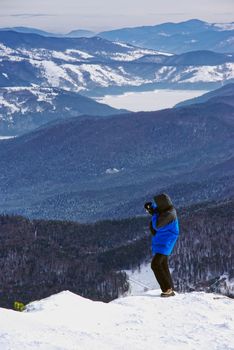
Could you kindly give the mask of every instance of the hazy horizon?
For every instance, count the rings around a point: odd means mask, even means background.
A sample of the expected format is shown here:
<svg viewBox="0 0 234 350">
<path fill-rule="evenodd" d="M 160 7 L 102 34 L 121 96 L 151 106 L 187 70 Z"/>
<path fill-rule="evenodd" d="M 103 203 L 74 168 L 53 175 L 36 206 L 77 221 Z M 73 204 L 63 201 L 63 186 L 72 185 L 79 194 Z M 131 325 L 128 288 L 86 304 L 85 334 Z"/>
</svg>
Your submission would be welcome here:
<svg viewBox="0 0 234 350">
<path fill-rule="evenodd" d="M 103 31 L 107 31 L 112 30 L 124 28 L 131 28 L 145 26 L 150 26 L 159 25 L 165 23 L 180 23 L 185 22 L 191 20 L 198 20 L 203 21 L 209 23 L 224 23 L 222 24 L 230 23 L 234 23 L 233 21 L 229 21 L 224 22 L 218 21 L 209 22 L 203 19 L 199 18 L 189 18 L 187 19 L 175 21 L 165 21 L 156 23 L 146 24 L 130 25 L 126 25 L 114 27 L 101 27 L 98 29 L 81 27 L 76 26 L 67 30 L 62 30 L 64 31 L 46 29 L 46 28 L 33 25 L 17 25 L 1 26 L 0 24 L 0 29 L 5 28 L 21 28 L 19 27 L 26 28 L 30 28 L 52 33 L 55 34 L 67 34 L 72 31 L 75 30 L 81 30 L 90 31 L 96 33 Z M 0 17 L 1 19 L 1 14 Z"/>
<path fill-rule="evenodd" d="M 64 33 L 72 30 L 79 29 L 98 31 L 114 29 L 124 27 L 131 27 L 147 25 L 154 25 L 167 22 L 174 22 L 176 23 L 196 18 L 211 23 L 223 23 L 232 22 L 234 18 L 234 11 L 233 0 L 223 0 L 222 3 L 218 0 L 197 0 L 195 3 L 190 0 L 180 0 L 176 2 L 173 0 L 146 0 L 143 2 L 140 0 L 118 0 L 118 2 L 111 2 L 108 0 L 100 0 L 96 2 L 89 0 L 82 2 L 75 0 L 68 0 L 65 2 L 62 0 L 41 0 L 40 2 L 33 0 L 1 0 L 0 27 L 10 27 L 21 26 L 37 28 L 43 30 L 58 33 Z"/>
</svg>

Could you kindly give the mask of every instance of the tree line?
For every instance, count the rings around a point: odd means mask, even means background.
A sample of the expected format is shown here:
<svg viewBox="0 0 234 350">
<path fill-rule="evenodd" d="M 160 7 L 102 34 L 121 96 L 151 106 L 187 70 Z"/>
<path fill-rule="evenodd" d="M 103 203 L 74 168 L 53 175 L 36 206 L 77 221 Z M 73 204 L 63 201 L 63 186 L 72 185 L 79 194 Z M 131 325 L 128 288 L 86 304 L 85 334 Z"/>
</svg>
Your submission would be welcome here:
<svg viewBox="0 0 234 350">
<path fill-rule="evenodd" d="M 16 300 L 24 303 L 43 298 L 66 289 L 93 300 L 101 300 L 107 302 L 116 298 L 128 290 L 129 286 L 127 276 L 122 270 L 140 268 L 141 264 L 151 260 L 151 236 L 148 228 L 150 217 L 141 217 L 118 220 L 107 220 L 89 224 L 81 224 L 76 222 L 49 220 L 32 220 L 18 215 L 0 215 L 0 306 L 11 307 Z M 233 224 L 233 200 L 226 200 L 221 203 L 211 202 L 180 209 L 178 213 L 180 221 L 180 237 L 170 258 L 170 266 L 173 270 L 173 277 L 177 291 L 205 290 L 218 291 L 231 296 L 232 292 L 225 287 L 225 280 L 220 286 L 217 279 L 224 273 L 228 274 L 230 279 L 234 277 L 233 264 L 233 248 L 234 240 L 232 228 Z"/>
</svg>

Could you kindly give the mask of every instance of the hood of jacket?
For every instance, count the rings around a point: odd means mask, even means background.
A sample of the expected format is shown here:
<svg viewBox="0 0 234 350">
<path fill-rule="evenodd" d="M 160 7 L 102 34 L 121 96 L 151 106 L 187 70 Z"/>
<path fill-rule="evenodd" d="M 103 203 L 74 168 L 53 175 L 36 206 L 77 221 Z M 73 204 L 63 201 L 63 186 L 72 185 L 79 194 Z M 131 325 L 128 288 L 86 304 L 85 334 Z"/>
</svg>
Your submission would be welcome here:
<svg viewBox="0 0 234 350">
<path fill-rule="evenodd" d="M 154 200 L 157 206 L 158 212 L 161 213 L 169 210 L 173 208 L 173 204 L 170 198 L 167 194 L 163 193 L 162 194 L 156 195 L 154 198 Z"/>
</svg>

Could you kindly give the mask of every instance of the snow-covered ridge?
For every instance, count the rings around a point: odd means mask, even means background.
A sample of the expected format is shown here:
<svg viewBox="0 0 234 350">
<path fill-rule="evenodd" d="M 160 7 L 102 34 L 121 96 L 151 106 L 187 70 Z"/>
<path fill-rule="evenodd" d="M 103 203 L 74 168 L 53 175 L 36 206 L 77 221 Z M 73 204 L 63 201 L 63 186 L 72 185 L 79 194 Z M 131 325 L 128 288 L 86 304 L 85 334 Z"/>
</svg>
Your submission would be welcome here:
<svg viewBox="0 0 234 350">
<path fill-rule="evenodd" d="M 118 113 L 118 110 L 112 108 L 103 103 L 99 103 L 89 98 L 83 96 L 75 92 L 67 91 L 57 88 L 35 86 L 17 87 L 0 88 L 0 133 L 2 136 L 6 136 L 10 134 L 14 135 L 18 135 L 24 132 L 29 131 L 41 125 L 56 119 L 64 119 L 72 117 L 76 117 L 82 114 L 97 115 L 107 115 L 115 113 Z"/>
<path fill-rule="evenodd" d="M 154 67 L 154 71 L 150 65 L 148 72 L 146 65 L 142 71 L 140 63 L 136 71 L 132 73 L 131 68 L 127 67 L 122 63 L 113 66 L 107 63 L 79 63 L 81 64 L 55 62 L 54 60 L 40 60 L 30 59 L 28 62 L 37 78 L 41 80 L 41 86 L 48 87 L 56 87 L 71 91 L 79 92 L 92 90 L 96 88 L 139 86 L 144 86 L 145 84 L 162 83 L 191 83 L 210 83 L 226 81 L 234 78 L 234 63 L 225 63 L 216 65 L 186 66 L 165 66 L 159 65 Z M 6 79 L 5 85 L 9 83 L 12 76 L 7 70 L 9 66 L 6 66 L 6 69 L 3 68 L 2 76 Z"/>
<path fill-rule="evenodd" d="M 6 88 L 0 88 L 0 120 L 7 120 L 11 119 L 13 114 L 17 113 L 21 113 L 23 115 L 30 112 L 31 113 L 42 112 L 42 111 L 55 108 L 53 102 L 58 93 L 56 93 L 54 89 L 50 88 L 30 87 L 10 87 Z"/>
<path fill-rule="evenodd" d="M 88 42 L 81 42 L 78 47 L 54 47 L 52 42 L 52 49 L 48 48 L 48 44 L 44 44 L 47 48 L 22 46 L 18 43 L 14 48 L 10 43 L 3 41 L 0 45 L 0 85 L 5 86 L 35 84 L 45 87 L 57 87 L 71 91 L 88 93 L 92 91 L 97 94 L 97 89 L 101 89 L 101 93 L 107 88 L 115 88 L 119 91 L 123 91 L 133 86 L 133 88 L 150 84 L 174 84 L 195 84 L 215 83 L 233 79 L 234 73 L 233 55 L 229 54 L 213 58 L 204 54 L 194 52 L 195 64 L 191 65 L 187 59 L 182 57 L 183 65 L 172 60 L 173 55 L 155 50 L 146 49 L 119 42 L 107 42 L 99 37 Z M 196 64 L 196 55 L 198 55 L 200 64 Z M 43 42 L 39 44 L 43 46 Z"/>
<path fill-rule="evenodd" d="M 195 66 L 190 66 L 182 67 L 179 71 L 177 67 L 171 66 L 165 66 L 159 69 L 155 74 L 155 81 L 160 82 L 165 82 L 170 81 L 174 83 L 180 83 L 178 84 L 184 83 L 213 82 L 219 82 L 227 80 L 230 80 L 234 78 L 234 63 L 223 63 L 225 64 L 210 66 L 211 65 Z"/>
<path fill-rule="evenodd" d="M 0 309 L 0 350 L 27 350 L 32 349 L 55 350 L 95 350 L 99 349 L 106 350 L 127 350 L 131 349 L 138 350 L 146 349 L 150 350 L 159 349 L 170 350 L 174 349 L 187 350 L 203 350 L 208 349 L 233 350 L 234 322 L 233 324 L 234 306 L 233 300 L 219 295 L 194 292 L 185 294 L 177 294 L 172 298 L 160 298 L 160 290 L 152 290 L 141 295 L 121 298 L 109 303 L 95 302 L 66 291 L 43 300 L 34 302 L 28 305 L 26 311 L 21 313 L 5 309 Z"/>
<path fill-rule="evenodd" d="M 0 43 L 0 60 L 8 58 L 13 61 L 18 61 L 27 59 L 38 60 L 48 60 L 55 59 L 60 60 L 66 62 L 82 62 L 95 60 L 103 58 L 110 60 L 119 61 L 132 61 L 139 58 L 149 54 L 152 55 L 162 55 L 171 56 L 172 54 L 149 49 L 138 48 L 131 45 L 124 44 L 117 42 L 113 42 L 115 50 L 111 51 L 110 50 L 106 50 L 100 47 L 100 50 L 96 49 L 92 50 L 85 49 L 81 50 L 72 48 L 59 51 L 46 48 L 32 48 L 30 49 L 23 47 L 12 48 Z"/>
</svg>

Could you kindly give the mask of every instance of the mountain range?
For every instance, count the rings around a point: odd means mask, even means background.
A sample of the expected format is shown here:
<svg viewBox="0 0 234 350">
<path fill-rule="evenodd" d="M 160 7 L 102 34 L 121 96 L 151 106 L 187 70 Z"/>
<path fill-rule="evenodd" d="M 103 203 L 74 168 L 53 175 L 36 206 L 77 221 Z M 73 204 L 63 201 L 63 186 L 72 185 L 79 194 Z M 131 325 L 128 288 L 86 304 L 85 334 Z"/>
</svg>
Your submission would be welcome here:
<svg viewBox="0 0 234 350">
<path fill-rule="evenodd" d="M 169 22 L 153 26 L 145 26 L 130 28 L 123 28 L 99 33 L 98 35 L 108 40 L 126 42 L 130 44 L 142 47 L 175 53 L 179 54 L 187 51 L 204 50 L 210 50 L 220 52 L 234 52 L 234 23 L 225 24 L 213 23 L 209 23 L 196 19 L 192 19 L 187 21 L 178 23 L 173 23 Z"/>
<path fill-rule="evenodd" d="M 35 131 L 11 140 L 0 141 L 0 176 L 1 212 L 15 212 L 33 217 L 39 217 L 91 221 L 104 218 L 127 217 L 140 214 L 142 203 L 157 191 L 168 191 L 173 197 L 177 206 L 217 198 L 225 198 L 233 194 L 233 128 L 234 106 L 227 101 L 233 101 L 234 92 L 221 101 L 213 99 L 199 104 L 153 112 L 126 113 L 106 118 L 94 117 L 88 119 L 72 118 L 46 125 Z"/>
<path fill-rule="evenodd" d="M 98 36 L 113 41 L 119 41 L 141 47 L 153 49 L 180 54 L 188 51 L 203 50 L 211 50 L 219 52 L 234 52 L 234 45 L 233 38 L 234 28 L 234 22 L 230 23 L 209 23 L 196 19 L 192 19 L 187 21 L 176 23 L 168 22 L 151 26 L 145 26 L 126 28 L 122 28 L 96 33 L 92 31 L 79 29 L 70 31 L 69 33 L 63 34 L 50 33 L 39 29 L 26 27 L 19 27 L 1 28 L 0 31 L 11 30 L 22 33 L 32 33 L 50 37 L 87 37 Z"/>
<path fill-rule="evenodd" d="M 93 97 L 107 94 L 122 93 L 126 91 L 147 90 L 152 90 L 156 88 L 197 89 L 212 89 L 220 87 L 222 83 L 233 82 L 234 76 L 234 55 L 230 53 L 217 53 L 210 51 L 197 51 L 175 55 L 142 48 L 118 42 L 112 42 L 99 37 L 87 38 L 65 38 L 47 37 L 36 34 L 22 33 L 11 31 L 0 31 L 0 87 L 23 87 L 34 86 L 59 88 L 77 92 Z"/>
</svg>

